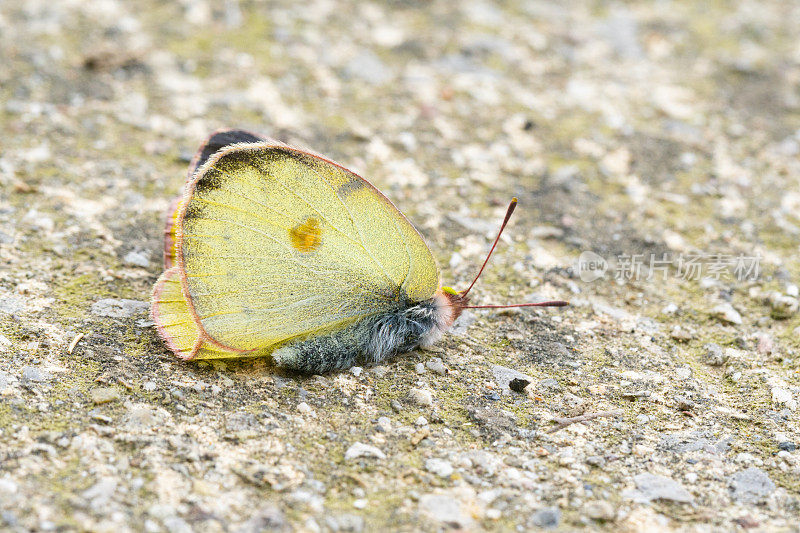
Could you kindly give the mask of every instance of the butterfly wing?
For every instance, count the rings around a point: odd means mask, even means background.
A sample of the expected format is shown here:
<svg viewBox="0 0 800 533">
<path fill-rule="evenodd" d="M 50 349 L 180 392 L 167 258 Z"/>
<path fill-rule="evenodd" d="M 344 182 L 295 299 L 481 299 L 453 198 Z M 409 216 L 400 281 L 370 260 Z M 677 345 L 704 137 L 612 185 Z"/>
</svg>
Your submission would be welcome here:
<svg viewBox="0 0 800 533">
<path fill-rule="evenodd" d="M 175 222 L 177 241 L 177 271 L 188 314 L 197 328 L 198 338 L 192 349 L 178 354 L 185 358 L 204 356 L 203 342 L 210 341 L 217 350 L 229 353 L 245 353 L 260 350 L 294 337 L 336 329 L 369 315 L 394 309 L 410 301 L 421 301 L 432 297 L 438 287 L 438 273 L 433 257 L 418 232 L 378 190 L 355 174 L 323 157 L 275 143 L 236 144 L 218 151 L 199 169 L 188 186 Z M 159 323 L 162 334 L 169 342 L 170 328 Z"/>
<path fill-rule="evenodd" d="M 152 297 L 152 308 L 151 313 L 159 333 L 173 352 L 183 359 L 203 359 L 241 357 L 242 352 L 237 350 L 230 350 L 212 341 L 202 329 L 195 317 L 188 299 L 183 295 L 180 271 L 176 266 L 166 270 L 155 284 Z"/>
<path fill-rule="evenodd" d="M 202 144 L 189 164 L 188 175 L 189 181 L 197 169 L 204 165 L 215 153 L 228 146 L 240 143 L 256 143 L 270 140 L 265 137 L 248 131 L 236 129 L 220 129 L 211 134 L 207 140 Z"/>
</svg>

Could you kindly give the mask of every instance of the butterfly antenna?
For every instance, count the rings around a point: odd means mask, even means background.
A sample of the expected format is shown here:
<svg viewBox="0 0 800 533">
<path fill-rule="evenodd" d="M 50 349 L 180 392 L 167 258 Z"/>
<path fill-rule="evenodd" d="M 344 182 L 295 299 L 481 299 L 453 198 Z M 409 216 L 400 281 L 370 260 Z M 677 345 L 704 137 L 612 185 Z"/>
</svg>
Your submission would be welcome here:
<svg viewBox="0 0 800 533">
<path fill-rule="evenodd" d="M 467 289 L 461 292 L 461 296 L 464 297 L 468 294 L 481 275 L 491 256 L 499 240 L 515 209 L 518 202 L 517 197 L 513 197 L 509 205 L 500 229 L 489 252 L 478 273 Z"/>
<path fill-rule="evenodd" d="M 561 307 L 570 305 L 567 301 L 548 301 L 544 302 L 528 303 L 504 305 L 486 305 L 472 306 L 468 305 L 462 307 L 472 309 L 504 309 L 508 308 L 531 307 Z"/>
<path fill-rule="evenodd" d="M 460 297 L 464 299 L 480 277 L 498 243 L 500 238 L 512 215 L 518 203 L 518 199 L 514 196 L 509 205 L 497 236 L 494 241 L 490 250 L 478 273 L 468 288 L 460 293 Z M 498 309 L 528 307 L 561 307 L 569 305 L 568 301 L 552 301 L 504 305 L 482 305 L 476 306 L 462 305 L 461 308 L 480 309 Z"/>
</svg>

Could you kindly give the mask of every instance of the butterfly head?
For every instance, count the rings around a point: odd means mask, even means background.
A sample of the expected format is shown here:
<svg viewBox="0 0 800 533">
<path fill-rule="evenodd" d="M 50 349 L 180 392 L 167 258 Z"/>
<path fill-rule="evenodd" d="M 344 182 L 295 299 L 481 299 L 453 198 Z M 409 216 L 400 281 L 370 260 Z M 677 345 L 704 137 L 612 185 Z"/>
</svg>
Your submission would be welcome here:
<svg viewBox="0 0 800 533">
<path fill-rule="evenodd" d="M 440 303 L 441 307 L 449 311 L 444 314 L 447 324 L 449 328 L 455 320 L 460 316 L 464 309 L 469 303 L 469 298 L 464 291 L 459 292 L 449 287 L 445 286 L 440 288 L 436 295 L 436 300 Z"/>
</svg>

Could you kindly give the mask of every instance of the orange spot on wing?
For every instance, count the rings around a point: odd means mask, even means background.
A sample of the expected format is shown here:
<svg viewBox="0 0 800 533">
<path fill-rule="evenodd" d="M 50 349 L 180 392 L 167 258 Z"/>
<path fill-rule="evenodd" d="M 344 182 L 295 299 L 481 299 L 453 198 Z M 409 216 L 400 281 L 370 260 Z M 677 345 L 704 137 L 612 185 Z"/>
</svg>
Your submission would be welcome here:
<svg viewBox="0 0 800 533">
<path fill-rule="evenodd" d="M 321 243 L 321 228 L 318 220 L 314 218 L 309 218 L 304 222 L 297 225 L 289 231 L 290 239 L 293 247 L 301 252 L 309 252 L 313 251 L 319 247 Z"/>
</svg>

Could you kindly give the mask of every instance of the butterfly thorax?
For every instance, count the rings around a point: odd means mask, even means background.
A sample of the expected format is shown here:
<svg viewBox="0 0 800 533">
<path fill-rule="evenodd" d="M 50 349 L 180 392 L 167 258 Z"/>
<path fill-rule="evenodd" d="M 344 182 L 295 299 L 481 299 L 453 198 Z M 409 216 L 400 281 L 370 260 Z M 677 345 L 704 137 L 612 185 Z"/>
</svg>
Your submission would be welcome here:
<svg viewBox="0 0 800 533">
<path fill-rule="evenodd" d="M 368 362 L 377 362 L 397 354 L 404 353 L 419 347 L 429 347 L 435 344 L 453 324 L 469 301 L 468 297 L 451 290 L 438 289 L 432 298 L 419 302 L 408 303 L 395 312 L 382 314 L 373 323 L 370 334 L 370 343 L 366 351 Z"/>
</svg>

